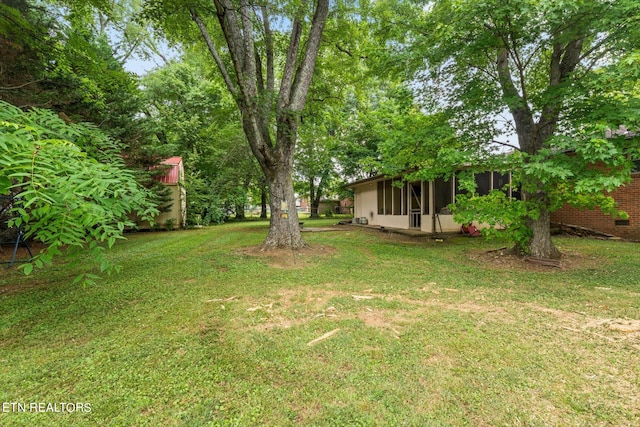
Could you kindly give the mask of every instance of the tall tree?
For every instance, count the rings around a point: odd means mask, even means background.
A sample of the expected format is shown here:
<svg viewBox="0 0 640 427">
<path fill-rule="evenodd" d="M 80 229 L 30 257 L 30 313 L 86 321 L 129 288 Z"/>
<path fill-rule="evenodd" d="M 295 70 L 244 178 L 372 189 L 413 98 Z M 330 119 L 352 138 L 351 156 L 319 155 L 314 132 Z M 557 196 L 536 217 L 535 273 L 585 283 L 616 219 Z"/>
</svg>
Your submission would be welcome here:
<svg viewBox="0 0 640 427">
<path fill-rule="evenodd" d="M 329 0 L 303 1 L 284 5 L 270 1 L 257 6 L 246 0 L 215 0 L 212 7 L 206 2 L 188 5 L 168 0 L 164 2 L 146 2 L 147 16 L 153 18 L 168 31 L 185 40 L 190 32 L 176 21 L 176 11 L 189 14 L 207 47 L 240 111 L 243 128 L 252 151 L 266 177 L 271 213 L 269 233 L 263 243 L 264 248 L 288 247 L 299 248 L 306 245 L 300 233 L 292 181 L 293 160 L 298 128 L 311 82 L 329 8 Z M 287 43 L 285 27 L 290 23 Z M 224 50 L 218 41 L 221 37 L 224 42 Z M 212 18 L 218 22 L 215 27 Z"/>
<path fill-rule="evenodd" d="M 466 1 L 440 0 L 413 9 L 420 20 L 406 19 L 414 24 L 400 45 L 405 58 L 413 57 L 422 73 L 417 76 L 425 87 L 421 94 L 433 101 L 428 107 L 447 111 L 460 141 L 464 141 L 468 160 L 479 162 L 489 154 L 491 143 L 511 146 L 517 153 L 510 157 L 516 180 L 521 187 L 522 199 L 511 212 L 518 212 L 521 234 L 518 242 L 520 249 L 536 257 L 551 258 L 560 256 L 550 237 L 550 212 L 560 207 L 564 201 L 585 206 L 606 202 L 601 196 L 603 190 L 610 190 L 629 180 L 629 141 L 622 138 L 604 139 L 604 129 L 638 125 L 637 115 L 633 112 L 638 107 L 637 76 L 625 70 L 624 63 L 630 61 L 637 65 L 637 47 L 640 43 L 640 3 L 634 0 L 569 0 L 565 1 L 501 0 Z M 499 138 L 506 130 L 498 118 L 505 115 L 518 141 L 514 142 Z"/>
<path fill-rule="evenodd" d="M 331 180 L 337 173 L 334 159 L 335 143 L 327 130 L 321 123 L 315 126 L 305 126 L 301 131 L 295 162 L 296 176 L 296 185 L 299 194 L 308 196 L 310 201 L 310 215 L 312 219 L 320 216 L 319 208 L 320 200 L 327 194 Z"/>
<path fill-rule="evenodd" d="M 147 115 L 163 145 L 182 155 L 185 163 L 188 211 L 188 222 L 204 224 L 222 221 L 227 212 L 234 211 L 238 219 L 243 217 L 249 187 L 261 173 L 248 146 L 238 119 L 240 115 L 218 72 L 210 73 L 199 51 L 188 50 L 180 62 L 172 62 L 147 74 L 142 80 L 144 92 L 148 102 Z"/>
<path fill-rule="evenodd" d="M 44 107 L 52 109 L 68 122 L 91 122 L 97 124 L 103 132 L 124 144 L 127 164 L 133 169 L 139 182 L 154 189 L 160 203 L 167 188 L 150 177 L 149 168 L 167 156 L 154 143 L 154 135 L 146 130 L 144 119 L 139 113 L 143 109 L 142 98 L 137 78 L 124 70 L 122 62 L 115 56 L 118 49 L 113 48 L 105 34 L 93 25 L 102 12 L 94 6 L 109 10 L 109 5 L 99 2 L 95 5 L 86 1 L 65 1 L 69 8 L 59 7 L 59 2 L 38 2 L 30 0 L 14 0 L 0 5 L 0 99 L 22 108 L 35 107 Z M 109 33 L 113 36 L 117 32 L 110 27 Z"/>
<path fill-rule="evenodd" d="M 297 190 L 310 198 L 312 217 L 321 214 L 318 209 L 321 198 L 343 192 L 338 179 L 352 179 L 362 171 L 361 161 L 368 155 L 376 156 L 375 145 L 376 121 L 381 119 L 369 109 L 376 101 L 386 84 L 372 74 L 369 65 L 375 58 L 375 44 L 370 35 L 370 24 L 366 4 L 352 4 L 347 2 L 339 5 L 337 11 L 327 24 L 323 38 L 326 48 L 321 51 L 316 66 L 316 72 L 310 91 L 310 99 L 303 118 L 296 158 Z"/>
</svg>

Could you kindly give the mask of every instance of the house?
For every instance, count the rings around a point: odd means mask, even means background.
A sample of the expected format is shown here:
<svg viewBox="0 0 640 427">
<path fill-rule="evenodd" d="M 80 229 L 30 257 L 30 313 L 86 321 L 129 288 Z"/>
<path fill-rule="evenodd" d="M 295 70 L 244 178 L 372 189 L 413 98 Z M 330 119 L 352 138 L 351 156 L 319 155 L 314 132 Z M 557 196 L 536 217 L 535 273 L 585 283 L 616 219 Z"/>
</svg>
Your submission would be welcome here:
<svg viewBox="0 0 640 427">
<path fill-rule="evenodd" d="M 353 189 L 354 193 L 353 207 L 354 217 L 359 222 L 383 227 L 403 229 L 414 229 L 432 233 L 439 232 L 456 232 L 460 230 L 461 225 L 455 222 L 452 215 L 447 206 L 454 202 L 456 194 L 460 193 L 455 176 L 447 180 L 440 178 L 430 181 L 414 181 L 394 184 L 394 180 L 401 182 L 400 178 L 389 178 L 378 176 L 350 183 L 345 187 Z M 484 172 L 475 174 L 477 192 L 481 195 L 487 194 L 494 189 L 508 189 L 509 196 L 516 196 L 507 185 L 510 181 L 510 173 L 505 174 L 498 172 Z"/>
<path fill-rule="evenodd" d="M 448 180 L 441 178 L 430 181 L 416 181 L 404 183 L 399 187 L 394 185 L 394 181 L 401 181 L 400 177 L 393 179 L 378 176 L 350 183 L 346 187 L 354 190 L 354 217 L 359 222 L 382 227 L 404 229 L 415 229 L 430 233 L 439 232 L 458 232 L 462 224 L 457 224 L 447 206 L 452 203 L 459 191 L 455 176 Z M 598 209 L 591 210 L 575 208 L 567 205 L 550 215 L 553 223 L 574 225 L 632 240 L 640 240 L 640 162 L 636 162 L 637 166 L 631 177 L 631 182 L 610 193 L 620 208 L 629 215 L 628 219 L 616 219 Z M 488 194 L 492 189 L 504 189 L 510 182 L 510 175 L 497 172 L 483 172 L 475 175 L 477 191 L 480 195 Z M 508 187 L 509 197 L 520 198 L 515 190 Z M 481 228 L 483 224 L 476 224 Z"/>
<path fill-rule="evenodd" d="M 403 181 L 399 178 L 391 179 L 378 176 L 354 182 L 345 186 L 354 190 L 354 217 L 361 223 L 399 229 L 415 229 L 427 232 L 454 232 L 460 230 L 461 225 L 455 222 L 447 206 L 454 202 L 458 189 L 455 176 L 448 181 L 441 178 L 431 181 L 418 181 L 394 185 L 394 181 Z M 617 203 L 618 208 L 628 214 L 628 219 L 617 219 L 605 214 L 599 209 L 588 210 L 576 208 L 566 205 L 551 214 L 551 222 L 582 227 L 624 238 L 640 241 L 640 161 L 636 161 L 634 170 L 631 175 L 631 182 L 609 193 Z M 519 194 L 510 187 L 510 174 L 503 174 L 499 172 L 484 172 L 475 174 L 477 192 L 481 195 L 487 194 L 493 189 L 508 189 L 509 197 L 520 198 Z M 619 129 L 607 131 L 606 137 L 621 136 L 632 138 L 639 136 L 637 132 L 631 132 L 622 125 Z"/>
</svg>

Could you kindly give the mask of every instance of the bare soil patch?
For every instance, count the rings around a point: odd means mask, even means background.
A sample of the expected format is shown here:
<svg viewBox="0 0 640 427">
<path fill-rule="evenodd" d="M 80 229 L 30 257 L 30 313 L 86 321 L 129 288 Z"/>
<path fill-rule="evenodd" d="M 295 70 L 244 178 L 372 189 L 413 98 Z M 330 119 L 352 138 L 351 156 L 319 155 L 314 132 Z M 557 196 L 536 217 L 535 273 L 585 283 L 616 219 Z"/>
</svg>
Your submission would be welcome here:
<svg viewBox="0 0 640 427">
<path fill-rule="evenodd" d="M 594 257 L 588 257 L 578 253 L 568 252 L 564 252 L 556 265 L 545 265 L 530 261 L 525 257 L 519 256 L 509 249 L 508 248 L 488 251 L 484 250 L 468 250 L 467 255 L 469 259 L 484 267 L 500 270 L 510 270 L 540 272 L 551 272 L 559 270 L 569 270 L 594 268 L 601 265 L 605 260 Z"/>
<path fill-rule="evenodd" d="M 640 352 L 640 320 L 625 318 L 604 318 L 588 316 L 584 313 L 574 312 L 569 312 L 557 309 L 539 306 L 534 304 L 526 304 L 527 307 L 533 310 L 555 316 L 557 321 L 555 324 L 562 329 L 573 332 L 579 335 L 590 336 L 606 341 L 612 344 L 617 343 L 623 343 Z"/>
<path fill-rule="evenodd" d="M 0 263 L 1 261 L 0 268 L 2 265 L 7 266 L 12 258 L 15 244 L 11 242 L 3 243 L 0 247 Z M 14 266 L 29 259 L 30 258 L 29 253 L 26 247 L 22 243 L 18 247 L 15 258 L 15 262 Z M 46 247 L 43 244 L 38 242 L 29 242 L 29 247 L 33 255 L 37 254 Z"/>
<path fill-rule="evenodd" d="M 259 258 L 265 262 L 271 267 L 275 268 L 290 269 L 302 268 L 310 263 L 311 261 L 330 256 L 337 252 L 336 248 L 330 246 L 316 245 L 305 247 L 301 249 L 294 250 L 287 248 L 278 248 L 266 250 L 260 246 L 249 247 L 238 250 L 241 255 Z"/>
<path fill-rule="evenodd" d="M 9 266 L 13 256 L 14 244 L 8 243 L 0 245 L 0 275 L 4 274 L 4 271 L 12 270 L 16 270 L 21 264 L 31 259 L 28 251 L 21 243 L 19 246 L 16 253 L 14 264 Z M 23 283 L 15 284 L 0 285 L 0 295 L 6 295 L 25 290 L 26 289 L 37 288 L 49 285 L 50 281 L 46 280 L 44 281 L 33 281 L 27 284 Z M 31 252 L 34 256 L 39 253 L 42 249 L 46 249 L 44 244 L 37 242 L 29 242 L 29 245 Z"/>
</svg>

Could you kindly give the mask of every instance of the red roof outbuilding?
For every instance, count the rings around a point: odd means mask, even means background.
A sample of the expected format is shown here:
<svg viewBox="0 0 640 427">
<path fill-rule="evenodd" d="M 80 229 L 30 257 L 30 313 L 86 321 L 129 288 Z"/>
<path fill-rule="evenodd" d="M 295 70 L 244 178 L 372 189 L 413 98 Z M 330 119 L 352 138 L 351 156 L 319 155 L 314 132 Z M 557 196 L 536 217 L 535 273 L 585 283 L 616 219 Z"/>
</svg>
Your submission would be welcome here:
<svg viewBox="0 0 640 427">
<path fill-rule="evenodd" d="M 182 157 L 178 156 L 174 156 L 165 160 L 161 162 L 161 164 L 170 166 L 164 175 L 155 177 L 155 179 L 162 183 L 166 184 L 170 184 L 177 185 L 180 181 L 180 172 L 182 168 Z"/>
</svg>

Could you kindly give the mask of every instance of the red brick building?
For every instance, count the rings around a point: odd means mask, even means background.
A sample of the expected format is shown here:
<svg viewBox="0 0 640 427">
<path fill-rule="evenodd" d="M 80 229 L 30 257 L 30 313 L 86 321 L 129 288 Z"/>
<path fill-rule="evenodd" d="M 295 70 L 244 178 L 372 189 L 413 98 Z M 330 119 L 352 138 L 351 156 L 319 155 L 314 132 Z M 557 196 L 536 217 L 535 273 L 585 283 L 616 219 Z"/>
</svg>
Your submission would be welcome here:
<svg viewBox="0 0 640 427">
<path fill-rule="evenodd" d="M 619 209 L 624 211 L 629 215 L 629 219 L 617 219 L 605 214 L 599 209 L 590 210 L 582 209 L 578 209 L 570 206 L 566 206 L 551 215 L 551 221 L 555 223 L 574 225 L 591 229 L 627 239 L 640 241 L 640 170 L 632 173 L 632 179 L 630 183 L 615 190 L 611 195 L 616 201 Z"/>
</svg>

